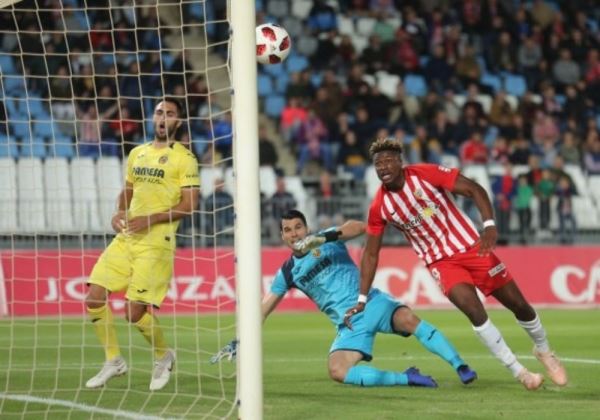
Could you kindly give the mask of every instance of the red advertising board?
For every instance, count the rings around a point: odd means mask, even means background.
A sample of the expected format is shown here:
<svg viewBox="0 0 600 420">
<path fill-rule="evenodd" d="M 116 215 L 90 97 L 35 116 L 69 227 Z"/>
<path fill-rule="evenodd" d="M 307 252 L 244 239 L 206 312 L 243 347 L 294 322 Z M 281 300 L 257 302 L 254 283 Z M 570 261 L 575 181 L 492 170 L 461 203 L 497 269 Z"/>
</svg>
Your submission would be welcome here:
<svg viewBox="0 0 600 420">
<path fill-rule="evenodd" d="M 67 251 L 16 251 L 0 253 L 0 315 L 28 316 L 35 315 L 67 315 L 84 313 L 83 301 L 86 290 L 85 282 L 101 250 Z M 600 247 L 507 247 L 498 249 L 497 253 L 506 264 L 530 302 L 535 305 L 576 306 L 592 306 L 600 304 Z M 192 313 L 197 312 L 231 312 L 235 307 L 234 255 L 231 248 L 215 249 L 177 250 L 174 279 L 160 312 Z M 418 307 L 451 307 L 425 267 L 409 248 L 386 248 L 381 251 L 379 266 L 374 285 L 406 303 Z M 263 290 L 267 291 L 278 268 L 289 255 L 289 250 L 281 248 L 265 248 L 262 252 Z M 314 306 L 300 291 L 292 291 L 280 304 L 280 310 L 315 310 Z M 124 302 L 123 296 L 118 294 L 111 299 L 114 310 L 122 310 Z M 360 249 L 352 248 L 351 253 L 357 261 Z"/>
</svg>

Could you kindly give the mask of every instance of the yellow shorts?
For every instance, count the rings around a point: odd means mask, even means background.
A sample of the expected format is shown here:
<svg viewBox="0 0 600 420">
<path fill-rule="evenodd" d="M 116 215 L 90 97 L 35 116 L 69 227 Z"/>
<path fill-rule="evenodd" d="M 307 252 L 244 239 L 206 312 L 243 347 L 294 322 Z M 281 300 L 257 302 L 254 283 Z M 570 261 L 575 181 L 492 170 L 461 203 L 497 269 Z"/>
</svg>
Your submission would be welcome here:
<svg viewBox="0 0 600 420">
<path fill-rule="evenodd" d="M 96 263 L 87 283 L 99 285 L 112 292 L 126 290 L 126 298 L 131 301 L 143 302 L 159 308 L 167 293 L 173 270 L 174 251 L 170 249 L 143 245 L 132 245 L 124 238 L 117 236 L 102 254 Z"/>
</svg>

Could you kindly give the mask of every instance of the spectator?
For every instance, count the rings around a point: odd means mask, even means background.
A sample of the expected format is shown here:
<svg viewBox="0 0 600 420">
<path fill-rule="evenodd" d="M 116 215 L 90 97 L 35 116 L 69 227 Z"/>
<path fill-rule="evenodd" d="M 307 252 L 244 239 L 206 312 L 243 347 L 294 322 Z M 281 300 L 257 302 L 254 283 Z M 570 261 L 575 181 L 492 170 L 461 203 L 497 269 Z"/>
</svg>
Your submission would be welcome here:
<svg viewBox="0 0 600 420">
<path fill-rule="evenodd" d="M 576 230 L 576 222 L 573 210 L 573 197 L 574 193 L 570 179 L 564 176 L 559 176 L 556 190 L 556 194 L 558 198 L 557 209 L 559 220 L 560 243 L 565 244 L 573 244 Z"/>
<path fill-rule="evenodd" d="M 505 137 L 500 136 L 495 139 L 490 154 L 490 162 L 502 164 L 505 164 L 509 162 L 510 155 L 510 151 L 508 142 Z"/>
<path fill-rule="evenodd" d="M 383 70 L 387 67 L 385 49 L 380 36 L 376 34 L 369 35 L 369 42 L 367 47 L 363 51 L 360 57 L 360 61 L 365 67 L 366 73 L 373 74 L 378 71 Z"/>
<path fill-rule="evenodd" d="M 309 160 L 320 160 L 327 170 L 332 170 L 333 158 L 330 144 L 329 143 L 329 133 L 323 121 L 310 109 L 307 119 L 300 125 L 296 139 L 299 152 L 297 168 L 297 173 L 301 174 L 306 164 Z"/>
<path fill-rule="evenodd" d="M 535 186 L 536 194 L 539 200 L 539 226 L 542 231 L 547 231 L 549 227 L 550 217 L 550 201 L 555 191 L 555 183 L 552 178 L 552 172 L 548 169 L 543 169 L 541 175 L 541 179 Z"/>
<path fill-rule="evenodd" d="M 573 180 L 569 174 L 565 171 L 564 166 L 564 159 L 560 156 L 556 156 L 553 163 L 551 170 L 553 177 L 558 186 L 560 179 L 565 179 L 569 181 L 569 190 L 573 196 L 578 194 L 578 193 Z"/>
<path fill-rule="evenodd" d="M 418 71 L 419 67 L 419 56 L 412 38 L 410 34 L 401 28 L 396 31 L 396 33 L 394 41 L 390 43 L 387 52 L 387 58 L 390 64 L 390 72 L 402 76 L 408 73 L 414 73 Z"/>
<path fill-rule="evenodd" d="M 580 80 L 581 72 L 579 65 L 572 58 L 571 52 L 566 48 L 562 48 L 560 51 L 560 57 L 554 64 L 552 68 L 553 79 L 558 83 L 559 92 L 563 92 L 565 87 L 571 84 L 575 84 Z"/>
<path fill-rule="evenodd" d="M 441 93 L 451 86 L 454 75 L 454 67 L 448 64 L 445 54 L 444 48 L 442 44 L 437 44 L 432 47 L 433 51 L 432 57 L 428 61 L 424 69 L 424 75 L 428 81 L 430 88 L 435 90 L 439 93 Z"/>
<path fill-rule="evenodd" d="M 488 150 L 484 142 L 483 143 L 482 133 L 478 131 L 474 131 L 469 139 L 461 146 L 460 152 L 461 164 L 483 164 L 487 163 L 488 159 Z"/>
<path fill-rule="evenodd" d="M 277 170 L 278 158 L 278 154 L 276 149 L 272 141 L 269 137 L 267 133 L 267 129 L 263 124 L 259 128 L 259 166 L 270 166 Z"/>
<path fill-rule="evenodd" d="M 292 98 L 297 98 L 303 106 L 308 104 L 312 99 L 314 92 L 314 88 L 310 80 L 310 73 L 306 72 L 293 72 L 290 77 L 290 81 L 287 86 L 285 95 L 288 101 Z"/>
<path fill-rule="evenodd" d="M 531 203 L 534 195 L 534 191 L 532 187 L 528 182 L 527 175 L 523 174 L 518 177 L 518 181 L 515 199 L 515 206 L 519 220 L 519 225 L 520 241 L 523 245 L 527 242 L 527 238 L 530 234 L 531 220 Z"/>
<path fill-rule="evenodd" d="M 117 144 L 122 144 L 125 155 L 128 155 L 131 150 L 136 144 L 140 136 L 140 124 L 131 118 L 130 111 L 128 107 L 120 107 L 120 118 L 111 121 L 109 124 L 112 134 L 117 140 Z M 122 152 L 119 149 L 118 152 Z"/>
<path fill-rule="evenodd" d="M 516 165 L 527 165 L 531 152 L 530 144 L 525 137 L 519 136 L 512 142 L 513 144 L 512 150 L 509 159 L 511 164 Z"/>
<path fill-rule="evenodd" d="M 214 189 L 213 193 L 207 196 L 204 201 L 204 206 L 205 214 L 203 218 L 206 228 L 206 233 L 209 238 L 206 245 L 211 246 L 219 239 L 219 245 L 223 245 L 230 244 L 232 239 L 232 235 L 222 235 L 227 232 L 232 233 L 234 222 L 234 213 L 233 198 L 230 193 L 225 190 L 223 179 L 217 178 L 214 182 Z M 220 242 L 224 239 L 228 240 L 227 243 Z"/>
<path fill-rule="evenodd" d="M 515 73 L 517 69 L 517 64 L 518 60 L 517 55 L 517 51 L 514 47 L 511 35 L 509 31 L 503 31 L 500 35 L 497 43 L 491 47 L 490 64 L 490 70 L 495 73 L 502 72 Z"/>
<path fill-rule="evenodd" d="M 597 132 L 590 132 L 586 141 L 586 150 L 584 153 L 583 162 L 584 160 L 584 168 L 587 173 L 591 175 L 600 175 L 600 139 Z"/>
<path fill-rule="evenodd" d="M 528 86 L 532 88 L 537 86 L 540 80 L 539 73 L 539 67 L 543 57 L 542 49 L 533 37 L 527 37 L 519 47 L 518 52 L 518 65 L 526 80 Z"/>
<path fill-rule="evenodd" d="M 445 153 L 458 154 L 457 146 L 454 137 L 454 125 L 448 120 L 446 112 L 443 110 L 438 110 L 435 115 L 433 122 L 428 125 L 427 130 L 431 139 L 435 139 L 441 146 Z"/>
<path fill-rule="evenodd" d="M 504 170 L 502 176 L 496 177 L 492 183 L 492 191 L 494 195 L 494 203 L 497 221 L 497 226 L 499 238 L 498 243 L 501 244 L 506 244 L 508 240 L 510 222 L 510 218 L 512 210 L 512 200 L 514 193 L 514 180 L 512 176 L 512 168 L 509 163 L 505 163 L 503 168 Z"/>
<path fill-rule="evenodd" d="M 566 164 L 571 164 L 575 165 L 580 166 L 582 161 L 581 158 L 581 154 L 578 142 L 573 132 L 569 131 L 565 131 L 562 136 L 562 142 L 559 148 L 559 154 L 563 159 Z"/>
<path fill-rule="evenodd" d="M 511 125 L 513 118 L 514 113 L 510 105 L 506 99 L 506 95 L 504 91 L 498 91 L 493 100 L 490 111 L 489 118 L 491 123 L 498 127 L 501 132 Z"/>
<path fill-rule="evenodd" d="M 278 176 L 276 182 L 276 190 L 269 200 L 269 204 L 271 208 L 272 223 L 277 224 L 281 218 L 288 210 L 296 208 L 297 204 L 296 200 L 292 194 L 287 190 L 284 176 Z"/>
<path fill-rule="evenodd" d="M 316 34 L 323 32 L 335 31 L 337 28 L 337 16 L 335 10 L 324 0 L 314 0 L 313 5 L 309 13 L 308 20 L 308 27 Z"/>
<path fill-rule="evenodd" d="M 482 71 L 482 70 L 476 56 L 474 45 L 466 45 L 461 55 L 460 54 L 456 63 L 456 73 L 461 83 L 465 86 L 467 86 L 472 83 L 479 83 Z"/>
<path fill-rule="evenodd" d="M 362 180 L 364 177 L 365 171 L 368 164 L 368 156 L 367 156 L 364 148 L 360 145 L 354 132 L 350 130 L 346 131 L 342 142 L 340 148 L 338 156 L 338 164 L 342 165 L 345 171 L 351 173 L 356 180 Z"/>
<path fill-rule="evenodd" d="M 308 118 L 308 112 L 306 108 L 302 106 L 299 98 L 295 97 L 289 97 L 288 100 L 287 105 L 283 108 L 280 119 L 280 128 L 283 138 L 289 143 L 295 141 L 299 129 L 301 125 Z"/>
</svg>

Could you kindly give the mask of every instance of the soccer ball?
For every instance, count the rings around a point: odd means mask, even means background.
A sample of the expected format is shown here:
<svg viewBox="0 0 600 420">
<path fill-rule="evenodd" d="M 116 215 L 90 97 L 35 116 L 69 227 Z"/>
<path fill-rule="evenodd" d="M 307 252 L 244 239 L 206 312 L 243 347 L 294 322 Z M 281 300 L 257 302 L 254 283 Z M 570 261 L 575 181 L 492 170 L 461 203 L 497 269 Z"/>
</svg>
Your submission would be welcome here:
<svg viewBox="0 0 600 420">
<path fill-rule="evenodd" d="M 291 40 L 286 30 L 280 26 L 272 23 L 268 23 L 260 25 L 256 29 L 256 49 L 257 61 L 262 64 L 273 64 L 280 63 L 286 59 L 290 51 L 291 44 Z"/>
</svg>

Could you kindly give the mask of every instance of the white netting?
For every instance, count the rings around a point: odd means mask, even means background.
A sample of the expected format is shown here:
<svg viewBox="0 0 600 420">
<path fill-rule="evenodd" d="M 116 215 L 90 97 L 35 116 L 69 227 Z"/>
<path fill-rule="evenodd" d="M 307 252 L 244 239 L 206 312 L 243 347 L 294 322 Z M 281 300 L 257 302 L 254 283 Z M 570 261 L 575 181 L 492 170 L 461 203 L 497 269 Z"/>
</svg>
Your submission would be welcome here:
<svg viewBox="0 0 600 420">
<path fill-rule="evenodd" d="M 221 187 L 231 174 L 231 119 L 227 1 L 79 0 L 21 1 L 0 10 L 0 330 L 0 412 L 3 418 L 131 418 L 143 416 L 202 418 L 231 416 L 235 408 L 235 364 L 208 364 L 209 357 L 235 336 L 232 234 L 233 228 L 233 192 Z M 177 97 L 185 106 L 188 118 L 179 135 L 199 159 L 202 187 L 199 211 L 180 223 L 173 282 L 158 317 L 169 344 L 178 354 L 173 376 L 164 391 L 148 391 L 153 361 L 150 346 L 123 318 L 123 295 L 110 297 L 122 352 L 130 368 L 126 376 L 114 379 L 99 390 L 86 390 L 83 384 L 101 368 L 104 354 L 88 320 L 83 301 L 86 291 L 85 281 L 99 254 L 112 239 L 110 218 L 124 181 L 126 157 L 132 148 L 153 138 L 152 116 L 155 104 L 166 95 Z"/>
</svg>

